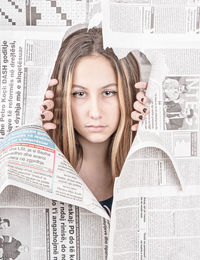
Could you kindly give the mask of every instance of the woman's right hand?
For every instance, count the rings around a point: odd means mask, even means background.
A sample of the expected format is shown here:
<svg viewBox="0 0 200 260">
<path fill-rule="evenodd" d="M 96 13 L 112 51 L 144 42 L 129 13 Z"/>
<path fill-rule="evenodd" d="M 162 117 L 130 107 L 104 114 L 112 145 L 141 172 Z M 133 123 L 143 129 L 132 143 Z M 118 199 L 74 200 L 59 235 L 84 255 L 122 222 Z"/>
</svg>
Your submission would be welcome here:
<svg viewBox="0 0 200 260">
<path fill-rule="evenodd" d="M 54 104 L 53 100 L 54 94 L 52 90 L 47 90 L 45 94 L 45 95 L 44 101 L 40 108 L 41 112 L 39 119 L 43 122 L 43 126 L 44 130 L 47 130 L 56 129 L 56 124 L 54 123 L 48 122 L 51 121 L 53 118 L 53 113 L 49 110 L 52 110 L 54 106 Z M 49 83 L 48 87 L 54 87 L 58 84 L 58 80 L 55 79 L 51 79 Z"/>
</svg>

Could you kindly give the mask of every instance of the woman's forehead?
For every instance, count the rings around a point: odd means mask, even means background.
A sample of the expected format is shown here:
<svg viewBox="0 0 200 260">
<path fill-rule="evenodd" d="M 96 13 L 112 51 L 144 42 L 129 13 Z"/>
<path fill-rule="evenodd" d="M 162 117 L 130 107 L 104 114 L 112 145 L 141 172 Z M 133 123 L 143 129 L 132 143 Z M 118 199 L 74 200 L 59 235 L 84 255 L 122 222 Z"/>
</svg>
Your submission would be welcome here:
<svg viewBox="0 0 200 260">
<path fill-rule="evenodd" d="M 73 84 L 78 85 L 85 87 L 87 87 L 91 85 L 97 85 L 101 87 L 103 87 L 107 85 L 107 84 L 116 83 L 116 77 L 115 72 L 109 60 L 104 57 L 100 55 L 101 56 L 87 56 L 80 59 L 77 63 L 74 70 L 73 75 Z"/>
</svg>

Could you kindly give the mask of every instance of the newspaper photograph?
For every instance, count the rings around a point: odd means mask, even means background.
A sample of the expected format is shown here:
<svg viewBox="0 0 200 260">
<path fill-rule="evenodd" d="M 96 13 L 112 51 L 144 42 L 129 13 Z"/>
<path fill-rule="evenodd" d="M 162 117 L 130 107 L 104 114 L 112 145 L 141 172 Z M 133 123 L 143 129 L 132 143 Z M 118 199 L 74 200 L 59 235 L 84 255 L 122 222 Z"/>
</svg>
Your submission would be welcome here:
<svg viewBox="0 0 200 260">
<path fill-rule="evenodd" d="M 164 116 L 165 120 L 164 125 L 164 129 L 169 130 L 189 130 L 198 131 L 199 127 L 198 116 L 199 93 L 200 79 L 199 77 L 192 77 L 186 76 L 184 77 L 176 77 L 166 78 L 163 84 L 163 88 L 164 112 Z"/>
</svg>

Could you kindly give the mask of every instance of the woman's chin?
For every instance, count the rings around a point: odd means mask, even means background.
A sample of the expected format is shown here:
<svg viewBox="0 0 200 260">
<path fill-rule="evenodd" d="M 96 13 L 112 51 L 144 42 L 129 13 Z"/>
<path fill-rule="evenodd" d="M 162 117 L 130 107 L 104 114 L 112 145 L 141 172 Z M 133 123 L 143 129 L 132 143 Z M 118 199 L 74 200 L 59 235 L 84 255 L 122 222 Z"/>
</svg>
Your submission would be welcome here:
<svg viewBox="0 0 200 260">
<path fill-rule="evenodd" d="M 99 143 L 97 144 L 102 143 L 103 143 L 107 141 L 110 137 L 110 136 L 99 134 L 91 134 L 93 135 L 86 136 L 82 136 L 82 138 L 83 138 L 89 142 L 94 144 L 95 143 Z"/>
<path fill-rule="evenodd" d="M 91 143 L 95 143 L 93 144 L 97 143 L 100 144 L 98 143 L 103 143 L 107 141 L 109 138 L 92 138 L 87 140 Z"/>
</svg>

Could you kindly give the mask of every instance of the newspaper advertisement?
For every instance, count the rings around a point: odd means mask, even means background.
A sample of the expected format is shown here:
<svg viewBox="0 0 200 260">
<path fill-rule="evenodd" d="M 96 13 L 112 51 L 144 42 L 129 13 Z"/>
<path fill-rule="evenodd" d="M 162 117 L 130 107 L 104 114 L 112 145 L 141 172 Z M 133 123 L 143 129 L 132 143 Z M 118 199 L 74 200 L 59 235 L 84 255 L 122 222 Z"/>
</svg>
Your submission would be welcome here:
<svg viewBox="0 0 200 260">
<path fill-rule="evenodd" d="M 0 254 L 2 247 L 4 259 L 14 259 L 16 256 L 23 260 L 27 259 L 38 260 L 44 260 L 93 259 L 106 259 L 108 251 L 108 241 L 109 221 L 86 210 L 73 205 L 48 199 L 31 192 L 13 186 L 9 186 L 1 193 L 0 202 Z"/>
</svg>

